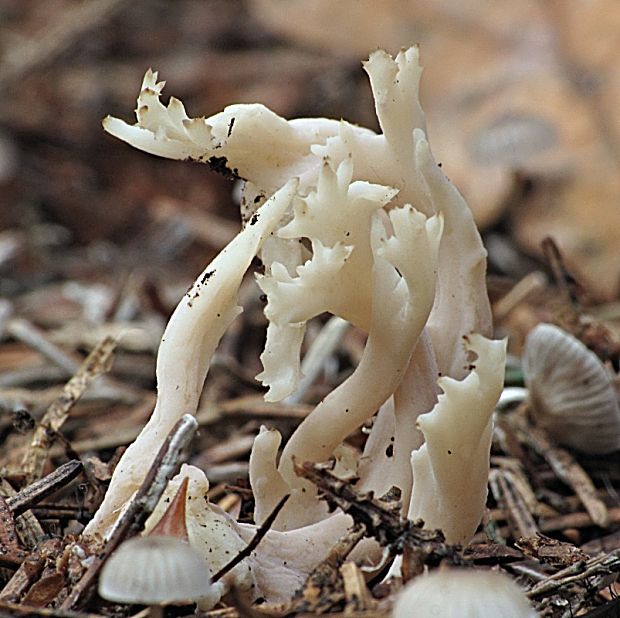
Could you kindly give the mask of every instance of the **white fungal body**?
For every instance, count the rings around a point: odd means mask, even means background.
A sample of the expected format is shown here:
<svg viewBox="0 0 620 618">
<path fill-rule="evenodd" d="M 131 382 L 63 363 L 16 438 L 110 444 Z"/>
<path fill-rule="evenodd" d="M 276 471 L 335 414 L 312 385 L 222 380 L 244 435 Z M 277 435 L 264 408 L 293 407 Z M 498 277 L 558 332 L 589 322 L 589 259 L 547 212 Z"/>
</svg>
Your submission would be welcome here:
<svg viewBox="0 0 620 618">
<path fill-rule="evenodd" d="M 245 180 L 241 207 L 246 227 L 203 274 L 210 276 L 205 290 L 200 277 L 174 313 L 158 355 L 158 403 L 149 424 L 119 464 L 105 501 L 86 533 L 104 535 L 122 505 L 135 490 L 165 436 L 180 415 L 194 412 L 215 346 L 238 310 L 236 298 L 242 275 L 258 253 L 266 269 L 257 282 L 267 296 L 266 315 L 269 322 L 259 378 L 267 388 L 266 400 L 279 401 L 294 394 L 301 378 L 300 353 L 307 322 L 325 311 L 345 319 L 368 335 L 362 359 L 351 376 L 320 402 L 293 434 L 278 459 L 281 437 L 276 430 L 261 429 L 250 458 L 250 477 L 256 503 L 256 522 L 261 524 L 284 494 L 292 495 L 258 549 L 227 577 L 240 589 L 270 599 L 287 598 L 351 523 L 343 513 L 329 515 L 314 488 L 294 475 L 293 461 L 320 461 L 335 455 L 347 469 L 360 475 L 360 487 L 378 492 L 397 485 L 403 495 L 403 512 L 425 517 L 427 527 L 447 526 L 450 537 L 466 543 L 475 530 L 484 506 L 491 427 L 490 413 L 499 395 L 504 355 L 504 342 L 490 342 L 491 317 L 485 282 L 486 254 L 467 204 L 438 167 L 426 139 L 424 118 L 418 99 L 420 67 L 415 46 L 392 58 L 384 51 L 374 52 L 364 67 L 369 76 L 382 133 L 327 119 L 285 120 L 261 105 L 234 105 L 209 118 L 189 119 L 180 101 L 172 98 L 166 107 L 159 100 L 164 83 L 147 71 L 138 100 L 136 125 L 109 118 L 103 122 L 108 132 L 147 152 L 175 159 L 193 159 Z M 218 545 L 217 565 L 241 548 L 255 528 L 237 525 L 230 517 L 200 500 L 187 523 L 190 541 L 209 561 Z M 358 469 L 345 452 L 343 440 L 379 411 Z M 479 355 L 490 354 L 490 360 L 479 358 L 471 371 L 465 336 Z M 448 442 L 457 450 L 460 467 L 442 455 Z M 447 376 L 440 385 L 445 391 L 433 413 L 423 417 L 437 404 L 437 375 Z M 427 441 L 410 466 L 411 452 L 422 444 L 423 432 Z M 206 479 L 195 471 L 190 474 L 204 491 Z"/>
<path fill-rule="evenodd" d="M 483 515 L 486 502 L 490 449 L 492 437 L 492 415 L 502 390 L 504 378 L 505 341 L 490 341 L 478 335 L 470 335 L 466 347 L 477 355 L 470 372 L 461 382 L 447 376 L 437 380 L 443 392 L 432 411 L 418 417 L 418 426 L 424 435 L 425 443 L 410 456 L 415 481 L 408 517 L 413 520 L 420 518 L 443 530 L 448 542 L 466 544 L 472 537 Z"/>
<path fill-rule="evenodd" d="M 408 583 L 398 596 L 392 614 L 394 618 L 536 618 L 536 613 L 530 605 L 522 590 L 507 576 L 499 573 L 488 571 L 457 569 L 446 569 L 419 576 Z"/>
<path fill-rule="evenodd" d="M 525 381 L 528 388 L 532 414 L 536 422 L 546 429 L 557 442 L 584 453 L 601 455 L 620 450 L 620 407 L 610 372 L 593 352 L 580 341 L 562 329 L 552 324 L 539 324 L 528 334 L 523 355 L 523 366 Z"/>
</svg>

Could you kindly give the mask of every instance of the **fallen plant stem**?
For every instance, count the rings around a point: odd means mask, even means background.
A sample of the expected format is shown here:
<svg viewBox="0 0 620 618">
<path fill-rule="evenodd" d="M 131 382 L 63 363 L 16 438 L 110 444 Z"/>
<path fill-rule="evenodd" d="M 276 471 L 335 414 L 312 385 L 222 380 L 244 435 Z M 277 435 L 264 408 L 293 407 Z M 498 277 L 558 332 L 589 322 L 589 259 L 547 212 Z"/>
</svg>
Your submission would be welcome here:
<svg viewBox="0 0 620 618">
<path fill-rule="evenodd" d="M 602 580 L 611 575 L 620 575 L 620 548 L 605 555 L 597 557 L 587 561 L 580 561 L 558 572 L 539 582 L 526 593 L 529 598 L 533 599 L 544 596 L 547 596 L 566 586 L 577 583 L 588 589 L 596 588 L 596 584 L 588 579 L 597 576 Z"/>
<path fill-rule="evenodd" d="M 308 575 L 303 588 L 295 595 L 292 608 L 295 613 L 311 611 L 320 614 L 329 612 L 334 609 L 338 609 L 347 599 L 343 577 L 340 570 L 351 551 L 367 534 L 365 525 L 356 523 L 331 549 L 327 557 Z"/>
<path fill-rule="evenodd" d="M 559 479 L 573 489 L 593 521 L 598 526 L 605 527 L 609 525 L 609 513 L 607 507 L 597 495 L 596 489 L 591 479 L 582 467 L 567 450 L 556 446 L 551 442 L 544 431 L 539 428 L 532 426 L 525 427 L 525 420 L 519 415 L 515 415 L 522 431 L 528 442 L 547 462 Z"/>
<path fill-rule="evenodd" d="M 53 472 L 39 480 L 32 483 L 20 491 L 14 496 L 6 499 L 7 505 L 15 517 L 20 515 L 37 503 L 66 485 L 78 476 L 82 470 L 82 463 L 77 460 L 72 460 L 62 465 Z"/>
<path fill-rule="evenodd" d="M 40 422 L 36 428 L 29 447 L 25 454 L 23 462 L 24 471 L 29 482 L 35 481 L 41 477 L 48 451 L 53 441 L 53 437 L 60 429 L 66 420 L 70 411 L 94 378 L 108 370 L 110 366 L 110 360 L 116 346 L 116 341 L 110 337 L 106 337 L 95 347 L 79 367 L 74 376 L 68 381 L 59 397 L 49 406 Z"/>
<path fill-rule="evenodd" d="M 253 537 L 246 547 L 242 550 L 211 577 L 212 583 L 217 581 L 253 552 L 267 533 L 278 515 L 291 495 L 287 494 L 279 501 L 273 510 L 263 523 L 257 530 Z"/>
<path fill-rule="evenodd" d="M 503 510 L 508 521 L 516 536 L 529 537 L 535 537 L 539 531 L 537 526 L 531 513 L 528 509 L 525 500 L 521 494 L 510 470 L 496 469 L 491 469 L 489 476 L 489 484 L 494 497 Z"/>
<path fill-rule="evenodd" d="M 376 499 L 371 494 L 365 495 L 359 494 L 353 489 L 350 480 L 343 480 L 334 475 L 326 465 L 307 462 L 301 465 L 294 461 L 295 470 L 298 475 L 312 482 L 321 491 L 321 496 L 330 506 L 339 508 L 352 517 L 355 522 L 365 526 L 367 533 L 378 541 L 381 546 L 389 548 L 390 553 L 402 553 L 406 547 L 409 554 L 415 554 L 415 560 L 427 564 L 437 564 L 445 559 L 454 564 L 463 564 L 465 560 L 459 555 L 458 546 L 446 544 L 442 531 L 422 529 L 422 521 L 414 522 L 400 519 L 400 504 L 389 504 Z"/>
<path fill-rule="evenodd" d="M 193 416 L 185 414 L 175 425 L 164 441 L 145 477 L 144 481 L 119 518 L 101 552 L 93 556 L 94 560 L 62 605 L 61 609 L 70 610 L 82 603 L 94 583 L 103 565 L 120 543 L 139 532 L 159 501 L 169 481 L 177 472 L 197 429 L 198 424 Z"/>
<path fill-rule="evenodd" d="M 27 548 L 34 549 L 41 539 L 45 538 L 46 534 L 37 519 L 34 515 L 31 510 L 26 510 L 22 514 L 15 518 L 16 528 L 20 540 Z M 16 496 L 18 493 L 6 479 L 2 478 L 0 481 L 0 494 L 8 500 Z"/>
</svg>

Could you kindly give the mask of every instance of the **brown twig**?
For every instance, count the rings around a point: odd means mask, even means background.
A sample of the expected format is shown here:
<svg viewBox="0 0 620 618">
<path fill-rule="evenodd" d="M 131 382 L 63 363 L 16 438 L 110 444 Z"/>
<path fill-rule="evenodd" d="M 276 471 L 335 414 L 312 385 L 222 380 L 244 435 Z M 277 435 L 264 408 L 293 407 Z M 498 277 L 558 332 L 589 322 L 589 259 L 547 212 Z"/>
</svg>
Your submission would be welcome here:
<svg viewBox="0 0 620 618">
<path fill-rule="evenodd" d="M 51 436 L 59 431 L 66 420 L 71 409 L 94 378 L 109 369 L 110 360 L 116 346 L 115 340 L 111 338 L 106 338 L 93 349 L 74 375 L 65 386 L 62 393 L 49 407 L 35 430 L 30 446 L 24 456 L 23 465 L 27 479 L 31 482 L 37 479 L 41 476 L 49 448 L 52 442 Z"/>
<path fill-rule="evenodd" d="M 242 550 L 212 576 L 212 583 L 217 581 L 253 552 L 267 533 L 278 515 L 286 503 L 290 496 L 287 494 L 279 501 L 273 510 L 263 523 L 257 530 L 254 536 L 247 546 Z"/>
<path fill-rule="evenodd" d="M 340 569 L 353 549 L 366 534 L 365 525 L 356 523 L 332 548 L 325 559 L 317 565 L 307 578 L 302 589 L 296 594 L 292 604 L 291 609 L 296 616 L 298 612 L 313 612 L 320 615 L 341 607 L 347 598 L 343 579 Z"/>
<path fill-rule="evenodd" d="M 580 584 L 589 589 L 596 588 L 597 584 L 591 579 L 597 577 L 599 582 L 611 575 L 620 575 L 620 548 L 606 555 L 597 557 L 587 561 L 580 561 L 550 576 L 538 583 L 527 592 L 527 596 L 532 599 L 550 595 L 561 588 L 574 584 Z"/>
<path fill-rule="evenodd" d="M 66 485 L 78 476 L 82 470 L 82 463 L 76 460 L 72 460 L 62 465 L 53 472 L 41 479 L 32 483 L 12 497 L 7 498 L 6 502 L 14 516 L 20 515 L 37 503 Z"/>
<path fill-rule="evenodd" d="M 364 612 L 376 608 L 376 602 L 370 593 L 366 584 L 366 581 L 362 572 L 355 562 L 345 562 L 340 568 L 340 572 L 343 580 L 346 605 L 345 608 L 348 614 L 361 611 Z"/>
<path fill-rule="evenodd" d="M 5 554 L 3 553 L 19 554 L 23 552 L 19 544 L 18 536 L 16 530 L 14 516 L 6 500 L 0 496 L 0 553 Z"/>
<path fill-rule="evenodd" d="M 508 470 L 498 469 L 492 469 L 489 474 L 489 484 L 494 497 L 503 510 L 513 530 L 513 536 L 532 537 L 536 536 L 539 531 L 537 526 L 516 483 L 514 482 L 512 473 Z"/>
<path fill-rule="evenodd" d="M 27 510 L 15 519 L 17 532 L 21 541 L 27 548 L 35 548 L 40 540 L 45 537 L 45 532 L 31 510 Z M 15 497 L 18 493 L 6 479 L 0 479 L 0 494 L 8 499 Z"/>
<path fill-rule="evenodd" d="M 596 489 L 591 479 L 582 467 L 569 452 L 562 448 L 553 445 L 544 431 L 532 426 L 527 428 L 528 441 L 547 462 L 551 467 L 559 479 L 572 488 L 581 501 L 592 520 L 595 524 L 604 527 L 609 526 L 609 515 L 607 507 L 597 495 Z"/>
<path fill-rule="evenodd" d="M 326 465 L 307 462 L 302 465 L 294 462 L 296 474 L 309 480 L 321 491 L 321 496 L 333 508 L 339 508 L 351 516 L 355 522 L 364 525 L 369 536 L 373 537 L 383 546 L 389 548 L 390 552 L 401 553 L 406 549 L 409 556 L 415 563 L 436 564 L 445 559 L 455 564 L 464 564 L 456 546 L 447 544 L 441 531 L 423 529 L 423 521 L 413 522 L 401 519 L 399 505 L 389 504 L 376 499 L 371 494 L 363 495 L 357 493 L 349 480 L 343 480 L 335 476 Z"/>
<path fill-rule="evenodd" d="M 548 236 L 543 239 L 541 246 L 544 256 L 551 270 L 555 282 L 565 299 L 574 310 L 579 306 L 578 290 L 578 283 L 572 275 L 565 265 L 560 249 L 553 238 Z"/>
</svg>

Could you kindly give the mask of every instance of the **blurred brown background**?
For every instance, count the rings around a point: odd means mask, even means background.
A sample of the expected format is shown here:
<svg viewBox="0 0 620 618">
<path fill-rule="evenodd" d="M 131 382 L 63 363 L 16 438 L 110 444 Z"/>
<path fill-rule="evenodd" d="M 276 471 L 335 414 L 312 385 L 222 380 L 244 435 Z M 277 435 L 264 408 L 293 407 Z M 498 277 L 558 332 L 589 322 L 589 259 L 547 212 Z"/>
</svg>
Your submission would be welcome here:
<svg viewBox="0 0 620 618">
<path fill-rule="evenodd" d="M 543 237 L 553 235 L 569 263 L 599 298 L 608 300 L 617 297 L 620 267 L 620 4 L 613 0 L 508 1 L 304 0 L 0 0 L 0 293 L 7 298 L 61 278 L 119 280 L 140 273 L 144 280 L 175 274 L 188 281 L 235 232 L 238 218 L 230 183 L 197 164 L 161 160 L 138 152 L 104 134 L 99 121 L 108 113 L 130 120 L 143 73 L 152 66 L 168 84 L 165 92 L 183 100 L 190 116 L 212 115 L 229 103 L 259 101 L 285 116 L 321 115 L 341 117 L 376 128 L 369 87 L 360 62 L 379 46 L 392 52 L 418 42 L 424 67 L 422 94 L 432 147 L 445 170 L 467 198 L 485 234 L 493 272 L 517 279 L 537 262 Z"/>
</svg>

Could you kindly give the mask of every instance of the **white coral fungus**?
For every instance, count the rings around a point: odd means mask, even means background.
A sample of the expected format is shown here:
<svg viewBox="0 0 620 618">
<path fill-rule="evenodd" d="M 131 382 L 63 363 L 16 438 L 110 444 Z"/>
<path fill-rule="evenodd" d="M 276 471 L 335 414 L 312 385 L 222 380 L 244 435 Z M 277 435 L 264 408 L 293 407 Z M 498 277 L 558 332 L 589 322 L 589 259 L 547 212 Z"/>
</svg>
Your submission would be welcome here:
<svg viewBox="0 0 620 618">
<path fill-rule="evenodd" d="M 108 117 L 103 123 L 108 132 L 144 151 L 174 159 L 192 159 L 245 181 L 241 206 L 245 228 L 202 274 L 175 311 L 162 340 L 157 363 L 158 401 L 150 422 L 119 463 L 104 502 L 86 533 L 105 535 L 121 507 L 144 477 L 149 461 L 180 414 L 195 412 L 214 348 L 239 309 L 236 299 L 240 282 L 254 255 L 260 255 L 266 270 L 257 280 L 268 300 L 265 311 L 269 324 L 259 380 L 267 387 L 266 400 L 279 401 L 295 392 L 300 378 L 300 352 L 307 322 L 322 313 L 336 314 L 368 334 L 365 350 L 355 371 L 311 411 L 289 439 L 278 460 L 280 433 L 262 428 L 250 457 L 250 478 L 256 502 L 256 524 L 260 524 L 284 494 L 292 495 L 258 549 L 224 578 L 221 593 L 233 585 L 255 598 L 277 601 L 288 599 L 351 523 L 341 512 L 329 515 L 313 488 L 295 475 L 292 461 L 321 461 L 335 455 L 340 467 L 360 476 L 359 487 L 381 493 L 394 485 L 401 490 L 404 514 L 424 518 L 428 527 L 442 527 L 448 539 L 468 543 L 482 515 L 486 492 L 492 412 L 501 388 L 504 344 L 487 340 L 492 326 L 485 284 L 485 251 L 466 203 L 436 164 L 428 143 L 418 93 L 421 70 L 416 46 L 393 57 L 383 51 L 374 52 L 364 67 L 370 78 L 381 134 L 345 122 L 319 118 L 287 121 L 261 105 L 234 105 L 209 118 L 189 118 L 181 102 L 173 97 L 166 106 L 160 100 L 163 84 L 151 70 L 146 74 L 138 100 L 136 125 Z M 189 475 L 195 496 L 187 513 L 190 542 L 203 554 L 213 572 L 246 543 L 253 532 L 201 498 L 208 487 L 203 471 L 186 466 L 172 485 Z M 360 462 L 347 455 L 343 440 L 377 414 Z M 370 560 L 373 551 L 367 543 L 357 554 Z M 478 356 L 473 369 L 468 355 L 472 349 Z M 444 394 L 437 400 L 437 375 Z"/>
</svg>

